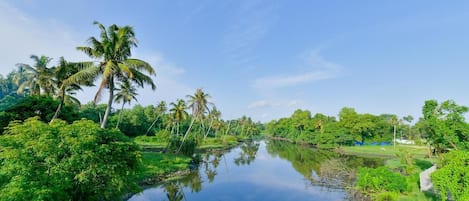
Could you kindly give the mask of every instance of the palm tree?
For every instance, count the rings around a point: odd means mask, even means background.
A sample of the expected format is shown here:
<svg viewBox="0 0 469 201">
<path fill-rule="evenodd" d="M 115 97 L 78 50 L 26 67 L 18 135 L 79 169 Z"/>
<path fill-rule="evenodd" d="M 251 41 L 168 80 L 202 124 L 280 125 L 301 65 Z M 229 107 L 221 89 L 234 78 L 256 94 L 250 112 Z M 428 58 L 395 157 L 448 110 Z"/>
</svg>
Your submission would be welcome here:
<svg viewBox="0 0 469 201">
<path fill-rule="evenodd" d="M 148 129 L 146 133 L 147 136 L 148 133 L 160 117 L 166 113 L 167 109 L 166 102 L 164 101 L 160 101 L 156 107 L 156 111 L 158 114 L 156 118 L 152 123 Z"/>
<path fill-rule="evenodd" d="M 204 138 L 204 142 L 209 133 L 214 121 L 218 121 L 219 120 L 221 116 L 221 112 L 214 106 L 211 111 L 209 111 L 208 117 L 210 120 L 209 126 L 206 133 L 205 132 Z"/>
<path fill-rule="evenodd" d="M 55 91 L 53 81 L 53 73 L 54 69 L 47 66 L 52 59 L 48 57 L 43 55 L 39 57 L 35 55 L 31 55 L 30 58 L 34 60 L 34 66 L 29 66 L 31 65 L 21 63 L 17 64 L 18 67 L 22 77 L 21 78 L 19 73 L 18 76 L 15 80 L 16 80 L 19 87 L 17 92 L 21 94 L 28 90 L 30 95 L 41 95 L 42 91 L 46 95 L 52 95 Z"/>
<path fill-rule="evenodd" d="M 131 101 L 134 100 L 138 102 L 136 96 L 138 95 L 136 91 L 137 89 L 131 84 L 129 80 L 124 80 L 123 82 L 119 84 L 119 88 L 115 90 L 117 90 L 118 91 L 115 97 L 116 102 L 118 103 L 122 101 L 122 104 L 121 109 L 119 113 L 119 117 L 116 126 L 117 129 L 118 127 L 122 117 L 122 113 L 124 106 L 127 102 L 129 105 Z"/>
<path fill-rule="evenodd" d="M 143 73 L 142 70 L 150 74 L 148 75 L 155 75 L 155 72 L 151 65 L 144 61 L 130 58 L 132 47 L 137 47 L 137 41 L 132 27 L 128 26 L 120 27 L 114 24 L 109 26 L 106 30 L 103 24 L 95 21 L 94 24 L 98 26 L 101 31 L 99 41 L 96 37 L 91 37 L 88 39 L 89 47 L 77 47 L 78 50 L 83 52 L 92 58 L 101 60 L 98 65 L 98 66 L 84 73 L 87 77 L 90 75 L 96 77 L 101 76 L 101 83 L 93 101 L 98 102 L 104 88 L 109 90 L 109 97 L 105 114 L 100 128 L 105 128 L 108 118 L 110 114 L 114 97 L 115 83 L 124 81 L 128 79 L 135 83 L 140 87 L 142 87 L 146 84 L 150 85 L 154 91 L 156 87 L 151 77 Z"/>
<path fill-rule="evenodd" d="M 172 102 L 172 103 L 169 104 L 173 107 L 170 110 L 171 116 L 173 120 L 176 125 L 176 130 L 177 128 L 176 134 L 179 135 L 179 127 L 180 121 L 185 120 L 188 118 L 188 114 L 186 110 L 186 104 L 184 100 L 178 98 L 177 103 Z"/>
<path fill-rule="evenodd" d="M 199 87 L 194 95 L 187 95 L 189 105 L 188 105 L 192 110 L 192 114 L 195 118 L 199 120 L 203 119 L 204 116 L 206 112 L 210 111 L 209 106 L 214 104 L 208 101 L 211 97 L 210 95 L 206 93 L 200 88 Z"/>
<path fill-rule="evenodd" d="M 209 94 L 205 93 L 201 88 L 199 88 L 194 95 L 189 95 L 185 96 L 189 99 L 188 102 L 189 103 L 188 107 L 192 109 L 192 114 L 193 118 L 184 136 L 178 151 L 179 152 L 183 145 L 185 140 L 191 129 L 195 120 L 197 120 L 201 121 L 202 125 L 202 130 L 204 130 L 204 128 L 202 120 L 204 116 L 207 111 L 210 111 L 208 105 L 212 105 L 214 104 L 210 102 L 207 100 L 211 98 Z"/>
<path fill-rule="evenodd" d="M 66 61 L 62 56 L 59 60 L 59 64 L 54 69 L 54 84 L 58 91 L 57 95 L 60 101 L 59 105 L 57 108 L 55 113 L 50 122 L 51 122 L 57 118 L 61 111 L 63 106 L 67 100 L 72 103 L 76 103 L 80 104 L 80 102 L 75 98 L 71 95 L 75 95 L 75 91 L 82 90 L 81 86 L 93 86 L 93 79 L 89 78 L 85 79 L 81 77 L 77 77 L 76 74 L 82 70 L 88 68 L 92 66 L 92 62 L 81 62 L 75 63 Z"/>
</svg>

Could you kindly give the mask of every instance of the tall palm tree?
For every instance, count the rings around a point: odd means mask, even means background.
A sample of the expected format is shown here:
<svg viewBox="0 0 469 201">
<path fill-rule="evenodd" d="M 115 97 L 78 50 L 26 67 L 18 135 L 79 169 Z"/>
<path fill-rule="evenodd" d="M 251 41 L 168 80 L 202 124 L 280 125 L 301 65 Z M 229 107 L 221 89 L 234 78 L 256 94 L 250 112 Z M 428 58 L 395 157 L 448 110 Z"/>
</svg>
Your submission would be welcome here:
<svg viewBox="0 0 469 201">
<path fill-rule="evenodd" d="M 176 130 L 176 135 L 179 135 L 179 129 L 180 121 L 185 120 L 187 119 L 189 115 L 186 110 L 186 104 L 184 100 L 180 99 L 178 99 L 176 103 L 173 102 L 169 104 L 173 107 L 170 110 L 171 116 L 176 126 L 177 132 Z"/>
<path fill-rule="evenodd" d="M 214 104 L 208 101 L 211 97 L 210 95 L 206 93 L 200 88 L 198 89 L 197 89 L 194 95 L 189 95 L 185 96 L 189 99 L 188 102 L 189 103 L 188 107 L 192 109 L 192 114 L 193 118 L 190 124 L 188 129 L 183 137 L 183 139 L 179 148 L 178 151 L 182 148 L 183 145 L 185 140 L 191 129 L 195 120 L 199 120 L 201 122 L 202 126 L 202 130 L 204 130 L 203 119 L 206 112 L 209 111 L 209 105 L 213 105 Z"/>
<path fill-rule="evenodd" d="M 31 55 L 30 58 L 34 60 L 34 64 L 33 66 L 26 64 L 21 63 L 17 64 L 17 65 L 22 76 L 20 79 L 19 74 L 16 80 L 19 87 L 17 92 L 21 94 L 28 90 L 30 95 L 41 95 L 42 92 L 46 95 L 52 95 L 55 91 L 53 81 L 53 73 L 54 69 L 48 67 L 48 65 L 52 59 L 52 58 L 43 55 L 39 57 L 35 55 Z M 20 83 L 18 82 L 23 81 Z"/>
<path fill-rule="evenodd" d="M 156 107 L 155 111 L 156 111 L 157 115 L 158 114 L 156 118 L 152 123 L 148 129 L 146 133 L 146 135 L 148 134 L 151 129 L 160 117 L 166 113 L 167 109 L 166 102 L 164 101 L 160 101 Z"/>
<path fill-rule="evenodd" d="M 208 115 L 208 119 L 210 119 L 210 121 L 207 131 L 204 136 L 204 142 L 209 133 L 214 121 L 219 121 L 219 120 L 221 116 L 221 112 L 214 106 L 211 111 L 210 111 Z"/>
<path fill-rule="evenodd" d="M 214 104 L 208 101 L 211 97 L 210 95 L 206 93 L 200 88 L 199 87 L 194 95 L 187 95 L 189 105 L 188 105 L 192 110 L 192 114 L 196 119 L 201 120 L 208 111 L 210 111 L 209 106 Z"/>
<path fill-rule="evenodd" d="M 59 98 L 60 102 L 57 108 L 55 113 L 50 122 L 51 122 L 58 118 L 63 106 L 68 99 L 70 102 L 79 103 L 78 99 L 75 98 L 71 95 L 75 95 L 75 91 L 82 90 L 81 86 L 93 86 L 93 82 L 94 80 L 89 77 L 85 79 L 81 77 L 77 77 L 76 74 L 82 70 L 90 67 L 94 64 L 91 62 L 70 62 L 66 61 L 62 56 L 59 60 L 59 64 L 54 68 L 53 76 L 54 74 L 54 84 L 58 91 L 57 97 Z"/>
<path fill-rule="evenodd" d="M 132 27 L 128 26 L 120 27 L 114 24 L 109 26 L 106 30 L 103 24 L 95 21 L 94 24 L 98 26 L 101 31 L 99 40 L 93 36 L 88 39 L 89 46 L 77 47 L 78 50 L 83 52 L 94 59 L 99 59 L 100 61 L 96 68 L 85 72 L 86 75 L 92 75 L 96 77 L 101 76 L 101 83 L 93 101 L 98 102 L 103 90 L 108 89 L 109 93 L 109 97 L 105 114 L 102 122 L 101 127 L 105 128 L 108 118 L 110 114 L 114 98 L 115 84 L 128 79 L 135 83 L 140 87 L 142 87 L 146 84 L 150 85 L 154 91 L 156 87 L 150 75 L 155 75 L 155 70 L 147 62 L 137 59 L 131 59 L 131 50 L 133 47 L 137 47 L 137 41 Z M 144 74 L 143 72 L 147 72 L 149 75 Z"/>
<path fill-rule="evenodd" d="M 129 80 L 124 80 L 123 82 L 119 84 L 119 88 L 115 90 L 117 90 L 118 91 L 115 97 L 115 99 L 117 103 L 122 102 L 121 111 L 120 109 L 118 121 L 116 125 L 116 128 L 118 128 L 120 122 L 122 117 L 122 113 L 124 106 L 127 102 L 129 105 L 131 101 L 134 100 L 138 102 L 136 96 L 137 98 L 138 93 L 136 92 L 137 90 L 130 82 Z"/>
</svg>

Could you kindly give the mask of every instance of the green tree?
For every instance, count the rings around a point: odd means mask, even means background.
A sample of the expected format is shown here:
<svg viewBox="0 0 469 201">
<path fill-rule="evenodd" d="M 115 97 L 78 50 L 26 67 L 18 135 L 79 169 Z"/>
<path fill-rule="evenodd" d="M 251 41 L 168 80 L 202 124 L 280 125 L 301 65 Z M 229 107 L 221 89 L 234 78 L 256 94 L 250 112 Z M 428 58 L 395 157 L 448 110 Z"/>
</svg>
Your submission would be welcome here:
<svg viewBox="0 0 469 201">
<path fill-rule="evenodd" d="M 157 116 L 150 126 L 146 132 L 146 135 L 148 135 L 148 134 L 152 127 L 153 127 L 160 117 L 161 117 L 166 113 L 168 109 L 165 101 L 160 101 L 156 107 L 156 110 Z"/>
<path fill-rule="evenodd" d="M 140 166 L 140 155 L 138 146 L 116 129 L 102 129 L 92 121 L 82 120 L 69 124 L 60 120 L 54 121 L 49 125 L 34 118 L 27 120 L 23 123 L 17 122 L 9 126 L 5 135 L 0 136 L 2 166 L 0 166 L 0 200 L 64 200 L 77 201 L 84 200 L 97 201 L 122 199 L 123 195 L 138 190 L 135 180 L 136 172 Z"/>
<path fill-rule="evenodd" d="M 435 100 L 426 101 L 422 111 L 424 118 L 428 142 L 435 148 L 438 153 L 440 153 L 445 149 L 451 148 L 454 149 L 469 149 L 469 125 L 466 123 L 464 115 L 469 111 L 469 107 L 457 105 L 454 101 L 450 100 L 445 101 L 440 104 Z"/>
<path fill-rule="evenodd" d="M 207 100 L 211 98 L 211 96 L 210 95 L 204 92 L 201 88 L 197 89 L 194 95 L 187 95 L 188 101 L 188 107 L 191 108 L 193 118 L 189 126 L 189 127 L 184 135 L 180 146 L 177 152 L 179 152 L 183 145 L 185 140 L 189 134 L 195 120 L 197 120 L 201 122 L 202 126 L 202 130 L 204 130 L 203 121 L 205 114 L 205 113 L 209 111 L 209 107 L 208 106 L 213 103 L 211 103 Z"/>
<path fill-rule="evenodd" d="M 136 96 L 139 94 L 136 92 L 136 88 L 128 81 L 130 80 L 124 80 L 123 82 L 119 84 L 119 88 L 115 89 L 118 91 L 115 97 L 116 102 L 118 103 L 122 102 L 122 104 L 121 109 L 119 113 L 119 117 L 116 126 L 116 128 L 119 128 L 119 124 L 121 120 L 122 116 L 122 112 L 126 103 L 130 104 L 131 101 L 134 100 L 138 102 Z"/>
<path fill-rule="evenodd" d="M 89 78 L 77 77 L 76 74 L 81 71 L 92 66 L 92 62 L 78 62 L 78 63 L 66 61 L 63 57 L 61 57 L 58 66 L 55 67 L 53 73 L 54 82 L 54 86 L 59 90 L 57 95 L 60 101 L 59 105 L 54 115 L 51 120 L 51 122 L 58 117 L 66 100 L 80 105 L 80 101 L 72 96 L 78 90 L 82 90 L 81 86 L 93 86 L 93 80 Z"/>
<path fill-rule="evenodd" d="M 178 136 L 179 134 L 180 122 L 187 119 L 189 115 L 186 110 L 187 107 L 185 101 L 181 99 L 178 99 L 176 103 L 173 102 L 169 104 L 173 107 L 170 110 L 171 117 L 173 120 L 174 124 L 176 124 L 176 135 Z"/>
<path fill-rule="evenodd" d="M 55 90 L 53 80 L 53 73 L 54 69 L 48 67 L 48 65 L 52 59 L 48 57 L 43 55 L 39 57 L 35 55 L 31 55 L 30 58 L 34 60 L 34 64 L 33 66 L 26 64 L 21 63 L 17 64 L 19 69 L 17 79 L 19 87 L 18 89 L 18 93 L 23 93 L 27 90 L 30 95 L 40 95 L 43 93 L 50 96 L 54 94 Z M 23 81 L 20 84 L 19 81 Z"/>
<path fill-rule="evenodd" d="M 116 82 L 121 82 L 125 80 L 130 80 L 142 87 L 146 84 L 150 85 L 154 91 L 156 87 L 151 77 L 143 73 L 144 71 L 154 76 L 155 72 L 151 65 L 144 61 L 131 58 L 131 49 L 137 46 L 137 41 L 132 27 L 128 26 L 120 27 L 114 24 L 109 26 L 107 29 L 100 22 L 94 22 L 99 28 L 101 32 L 99 41 L 96 37 L 90 37 L 88 40 L 90 47 L 77 47 L 78 50 L 82 51 L 93 59 L 100 59 L 98 66 L 82 72 L 79 76 L 87 77 L 92 76 L 94 77 L 101 76 L 101 82 L 98 90 L 95 96 L 95 102 L 97 102 L 103 90 L 108 88 L 109 96 L 106 110 L 100 127 L 105 128 L 110 114 L 114 98 L 115 86 Z"/>
</svg>

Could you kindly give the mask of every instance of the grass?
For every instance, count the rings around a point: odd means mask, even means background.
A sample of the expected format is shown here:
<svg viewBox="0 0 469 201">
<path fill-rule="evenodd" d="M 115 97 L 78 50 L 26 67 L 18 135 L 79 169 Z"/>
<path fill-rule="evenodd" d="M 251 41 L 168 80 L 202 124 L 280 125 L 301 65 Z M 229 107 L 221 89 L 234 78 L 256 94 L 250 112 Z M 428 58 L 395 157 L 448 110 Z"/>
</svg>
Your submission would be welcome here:
<svg viewBox="0 0 469 201">
<path fill-rule="evenodd" d="M 413 159 L 415 167 L 414 174 L 416 175 L 408 175 L 409 183 L 412 188 L 410 192 L 403 194 L 399 195 L 398 201 L 435 201 L 440 199 L 433 194 L 424 192 L 420 192 L 418 184 L 418 173 L 432 166 L 436 159 L 435 158 L 429 159 L 427 154 L 427 147 L 423 146 L 407 145 L 397 145 L 395 150 L 393 146 L 366 146 L 341 147 L 341 150 L 344 154 L 353 155 L 368 157 L 379 157 L 386 158 L 385 166 L 391 169 L 396 170 L 403 169 L 406 165 L 402 163 L 401 158 L 405 153 L 409 154 Z M 409 178 L 414 177 L 416 178 Z"/>
<path fill-rule="evenodd" d="M 192 160 L 190 157 L 182 155 L 165 154 L 156 152 L 142 152 L 142 159 L 143 167 L 139 174 L 138 178 L 142 180 L 146 178 L 156 177 L 160 177 L 166 175 L 170 173 L 188 169 L 190 164 Z"/>
<path fill-rule="evenodd" d="M 404 150 L 413 153 L 414 157 L 420 159 L 425 159 L 427 156 L 427 147 L 423 146 L 407 145 L 397 145 L 395 150 L 393 146 L 373 146 L 369 145 L 367 146 L 358 146 L 342 147 L 342 151 L 343 150 L 345 154 L 362 156 L 379 157 L 396 157 L 396 153 L 397 154 Z"/>
</svg>

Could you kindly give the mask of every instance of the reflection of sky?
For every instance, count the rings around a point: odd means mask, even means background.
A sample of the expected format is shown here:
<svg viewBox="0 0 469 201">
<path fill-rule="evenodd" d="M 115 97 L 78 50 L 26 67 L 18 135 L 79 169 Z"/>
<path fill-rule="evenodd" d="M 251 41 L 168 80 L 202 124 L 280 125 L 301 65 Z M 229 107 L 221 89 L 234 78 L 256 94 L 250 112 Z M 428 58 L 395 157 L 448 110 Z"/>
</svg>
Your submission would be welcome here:
<svg viewBox="0 0 469 201">
<path fill-rule="evenodd" d="M 219 165 L 216 170 L 217 174 L 213 182 L 209 183 L 204 172 L 204 168 L 200 169 L 203 181 L 202 187 L 202 191 L 193 194 L 189 188 L 184 188 L 184 192 L 188 201 L 209 200 L 217 201 L 246 200 L 277 200 L 281 201 L 296 200 L 319 200 L 323 201 L 330 200 L 344 200 L 346 196 L 344 191 L 320 186 L 313 186 L 299 173 L 295 171 L 290 162 L 268 154 L 265 148 L 265 143 L 262 142 L 260 146 L 255 160 L 249 165 L 243 165 L 237 166 L 234 163 L 234 158 L 238 157 L 241 150 L 235 149 L 222 157 Z M 129 201 L 155 201 L 166 200 L 166 195 L 163 189 L 158 188 L 147 189 L 141 194 L 135 196 Z"/>
</svg>

